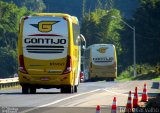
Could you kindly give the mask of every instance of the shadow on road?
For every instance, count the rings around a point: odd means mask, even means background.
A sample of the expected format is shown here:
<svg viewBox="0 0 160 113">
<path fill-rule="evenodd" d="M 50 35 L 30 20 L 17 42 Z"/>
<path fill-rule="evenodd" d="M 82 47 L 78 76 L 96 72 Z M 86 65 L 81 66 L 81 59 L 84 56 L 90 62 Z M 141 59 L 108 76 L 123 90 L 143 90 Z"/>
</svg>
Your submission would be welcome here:
<svg viewBox="0 0 160 113">
<path fill-rule="evenodd" d="M 152 87 L 150 88 L 155 89 L 160 89 L 160 82 L 153 82 Z"/>
<path fill-rule="evenodd" d="M 96 106 L 94 107 L 48 107 L 36 108 L 34 109 L 33 107 L 34 110 L 28 112 L 31 113 L 45 113 L 43 112 L 50 113 L 96 113 Z M 105 106 L 101 105 L 100 108 L 100 112 L 103 113 L 111 113 L 111 106 Z M 116 113 L 121 113 L 119 112 L 118 112 Z M 99 113 L 98 111 L 97 113 Z"/>
<path fill-rule="evenodd" d="M 7 92 L 2 93 L 4 92 L 1 93 L 0 91 L 0 95 L 30 95 L 43 94 L 63 94 L 59 92 L 38 92 L 35 94 L 23 94 L 20 92 L 9 92 L 5 93 Z"/>
</svg>

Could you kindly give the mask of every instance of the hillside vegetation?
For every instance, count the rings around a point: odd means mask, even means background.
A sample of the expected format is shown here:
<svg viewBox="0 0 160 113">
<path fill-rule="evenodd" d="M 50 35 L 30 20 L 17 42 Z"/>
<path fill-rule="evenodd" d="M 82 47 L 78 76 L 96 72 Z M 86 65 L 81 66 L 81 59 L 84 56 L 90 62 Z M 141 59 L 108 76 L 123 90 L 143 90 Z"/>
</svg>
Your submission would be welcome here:
<svg viewBox="0 0 160 113">
<path fill-rule="evenodd" d="M 123 2 L 120 0 L 66 0 L 62 0 L 58 1 L 52 0 L 21 0 L 23 1 L 15 0 L 0 0 L 0 53 L 0 78 L 12 77 L 15 72 L 17 72 L 17 46 L 18 28 L 20 17 L 24 15 L 29 15 L 36 12 L 57 12 L 68 13 L 76 16 L 79 18 L 81 26 L 81 33 L 85 36 L 87 41 L 87 46 L 96 43 L 112 43 L 116 45 L 118 56 L 118 67 L 119 73 L 123 72 L 128 66 L 132 66 L 133 62 L 133 30 L 131 29 L 122 22 L 122 20 L 126 22 L 131 26 L 135 26 L 136 30 L 136 58 L 137 64 L 142 65 L 147 63 L 151 66 L 155 67 L 160 61 L 160 53 L 159 55 L 160 47 L 160 31 L 159 33 L 160 25 L 160 0 L 123 0 Z M 116 16 L 116 19 L 111 17 Z"/>
</svg>

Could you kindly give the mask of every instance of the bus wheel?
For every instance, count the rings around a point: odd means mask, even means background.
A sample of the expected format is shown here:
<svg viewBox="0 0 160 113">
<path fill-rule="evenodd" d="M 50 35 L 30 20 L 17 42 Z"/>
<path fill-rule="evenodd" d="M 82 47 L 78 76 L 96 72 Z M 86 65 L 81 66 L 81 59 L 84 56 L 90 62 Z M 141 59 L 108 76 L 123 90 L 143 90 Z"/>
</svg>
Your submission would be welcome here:
<svg viewBox="0 0 160 113">
<path fill-rule="evenodd" d="M 66 92 L 66 88 L 64 87 L 63 87 L 60 89 L 61 93 L 65 93 Z"/>
<path fill-rule="evenodd" d="M 75 89 L 74 86 L 66 86 L 61 88 L 61 93 L 74 93 Z"/>
<path fill-rule="evenodd" d="M 75 89 L 74 91 L 75 87 L 71 85 L 72 86 L 68 86 L 68 92 L 66 93 L 74 93 Z"/>
<path fill-rule="evenodd" d="M 110 81 L 114 81 L 115 79 L 114 78 L 110 78 Z"/>
<path fill-rule="evenodd" d="M 29 88 L 26 86 L 22 86 L 22 94 L 28 94 L 29 92 Z"/>
<path fill-rule="evenodd" d="M 31 88 L 30 89 L 30 94 L 35 94 L 36 93 L 36 89 L 37 88 L 33 87 Z"/>
<path fill-rule="evenodd" d="M 78 89 L 76 85 L 74 87 L 74 92 L 77 93 Z"/>
<path fill-rule="evenodd" d="M 74 93 L 74 86 L 70 85 L 71 86 L 67 86 L 66 89 L 66 93 Z"/>
</svg>

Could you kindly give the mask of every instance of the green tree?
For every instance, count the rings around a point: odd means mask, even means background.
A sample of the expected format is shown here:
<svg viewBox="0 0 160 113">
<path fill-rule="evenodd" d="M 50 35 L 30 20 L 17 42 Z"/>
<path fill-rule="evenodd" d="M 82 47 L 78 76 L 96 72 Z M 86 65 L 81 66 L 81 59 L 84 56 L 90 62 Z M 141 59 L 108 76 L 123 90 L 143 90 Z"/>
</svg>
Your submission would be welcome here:
<svg viewBox="0 0 160 113">
<path fill-rule="evenodd" d="M 155 64 L 158 62 L 160 62 L 160 53 L 159 55 L 160 47 L 160 31 L 159 33 L 160 25 L 160 0 L 141 0 L 141 7 L 138 9 L 137 10 L 134 16 L 135 20 L 134 23 L 136 27 L 136 38 L 137 46 L 136 44 L 137 50 L 137 59 L 138 63 L 146 63 Z"/>
<path fill-rule="evenodd" d="M 14 2 L 17 6 L 22 7 L 27 7 L 27 9 L 32 11 L 35 12 L 42 12 L 46 7 L 43 1 L 44 0 L 20 0 L 22 1 L 16 0 L 3 0 L 6 2 Z"/>
<path fill-rule="evenodd" d="M 120 24 L 120 20 L 121 16 L 120 15 L 120 11 L 115 9 L 110 9 L 112 10 L 108 11 L 108 13 L 100 19 L 100 22 L 98 26 L 99 30 L 98 34 L 100 38 L 100 43 L 111 43 L 117 46 L 115 47 L 118 49 L 118 53 L 120 53 L 122 50 L 120 40 L 120 35 L 118 31 L 122 29 L 122 25 Z M 113 17 L 114 15 L 117 18 L 119 19 L 114 19 Z"/>
<path fill-rule="evenodd" d="M 9 47 L 11 49 L 16 49 L 17 35 L 19 23 L 20 18 L 24 15 L 27 15 L 31 13 L 32 12 L 28 11 L 26 7 L 23 7 L 19 8 L 13 3 L 0 2 L 0 24 L 1 22 L 0 27 L 0 34 L 1 32 L 0 41 L 1 47 Z"/>
<path fill-rule="evenodd" d="M 17 70 L 17 54 L 15 50 L 11 50 L 6 47 L 0 47 L 0 60 L 1 58 L 0 63 L 0 68 L 1 66 L 0 70 L 1 74 L 0 72 L 0 78 L 14 77 L 13 76 L 13 72 L 14 74 Z"/>
<path fill-rule="evenodd" d="M 97 43 L 110 43 L 115 45 L 118 51 L 119 54 L 122 50 L 120 42 L 120 35 L 118 31 L 118 30 L 122 29 L 122 27 L 120 23 L 120 19 L 113 19 L 112 16 L 116 16 L 117 18 L 121 18 L 120 13 L 118 10 L 114 9 L 108 10 L 110 11 L 99 8 L 98 8 L 93 12 L 89 13 L 85 15 L 85 17 L 82 22 L 82 30 L 81 28 L 82 34 L 86 37 L 87 43 L 87 45 L 89 45 Z"/>
<path fill-rule="evenodd" d="M 27 10 L 27 8 L 25 7 L 18 8 L 13 2 L 9 3 L 1 1 L 0 2 L 0 37 L 0 72 L 0 78 L 4 77 L 5 78 L 9 77 L 14 74 L 17 70 L 17 56 L 16 58 L 17 53 L 16 48 L 17 50 L 17 44 L 18 30 L 20 18 L 25 15 L 28 15 L 33 12 Z"/>
<path fill-rule="evenodd" d="M 141 64 L 146 63 L 154 65 L 158 63 L 156 62 L 160 62 L 160 53 L 159 55 L 160 48 L 160 44 L 159 46 L 160 40 L 160 31 L 159 33 L 160 25 L 160 4 L 160 0 L 141 0 L 141 2 L 140 6 L 136 11 L 133 18 L 128 20 L 124 18 L 122 19 L 125 21 L 130 25 L 133 26 L 135 26 L 136 30 L 135 29 L 136 39 L 136 62 L 137 64 Z M 123 53 L 120 55 L 121 63 L 125 67 L 133 64 L 133 30 L 132 30 L 127 26 L 124 25 L 124 30 L 120 31 L 121 37 L 121 44 L 123 49 Z"/>
</svg>

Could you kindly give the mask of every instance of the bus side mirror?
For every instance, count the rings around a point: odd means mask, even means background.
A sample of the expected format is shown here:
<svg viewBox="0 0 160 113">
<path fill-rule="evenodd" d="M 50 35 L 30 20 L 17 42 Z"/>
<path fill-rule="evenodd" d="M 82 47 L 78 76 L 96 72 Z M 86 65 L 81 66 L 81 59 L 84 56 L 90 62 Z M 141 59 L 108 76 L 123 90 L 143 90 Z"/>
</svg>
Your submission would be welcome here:
<svg viewBox="0 0 160 113">
<path fill-rule="evenodd" d="M 82 49 L 86 49 L 87 48 L 83 45 L 82 44 Z"/>
<path fill-rule="evenodd" d="M 86 42 L 85 37 L 81 34 L 80 33 L 80 38 L 82 42 L 82 48 L 85 49 L 86 49 Z"/>
</svg>

